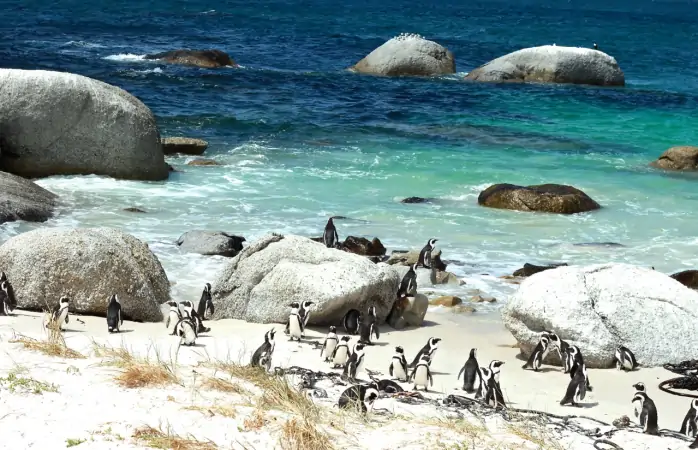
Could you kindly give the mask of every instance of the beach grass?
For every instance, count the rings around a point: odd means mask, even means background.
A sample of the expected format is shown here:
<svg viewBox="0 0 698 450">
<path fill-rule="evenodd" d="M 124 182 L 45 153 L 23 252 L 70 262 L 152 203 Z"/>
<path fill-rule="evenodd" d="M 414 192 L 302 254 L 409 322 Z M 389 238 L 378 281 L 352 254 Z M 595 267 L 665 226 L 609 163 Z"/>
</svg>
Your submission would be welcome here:
<svg viewBox="0 0 698 450">
<path fill-rule="evenodd" d="M 211 417 L 218 415 L 228 418 L 234 418 L 238 416 L 238 412 L 235 408 L 230 406 L 216 405 L 210 406 L 192 406 L 184 407 L 183 410 L 202 412 L 200 413 L 205 414 Z"/>
<path fill-rule="evenodd" d="M 303 418 L 292 418 L 284 423 L 281 432 L 280 444 L 282 449 L 287 450 L 331 450 L 335 448 L 327 434 L 318 428 L 318 425 Z"/>
<path fill-rule="evenodd" d="M 13 393 L 18 392 L 22 392 L 36 394 L 42 394 L 45 392 L 58 392 L 58 388 L 56 385 L 36 380 L 32 378 L 19 375 L 15 372 L 11 372 L 5 377 L 0 377 L 0 386 L 7 388 L 9 392 Z"/>
<path fill-rule="evenodd" d="M 59 325 L 49 312 L 44 312 L 44 320 L 47 337 L 42 340 L 36 339 L 22 335 L 16 335 L 8 342 L 21 344 L 27 349 L 39 352 L 45 355 L 70 359 L 85 359 L 84 355 L 68 347 L 65 340 Z"/>
<path fill-rule="evenodd" d="M 123 346 L 118 348 L 114 347 L 110 347 L 93 342 L 94 351 L 96 356 L 104 358 L 102 364 L 119 368 L 120 372 L 115 379 L 120 385 L 129 388 L 136 388 L 154 386 L 159 386 L 179 382 L 176 370 L 176 362 L 166 362 L 156 350 L 155 355 L 155 359 L 151 360 L 150 358 L 137 356 L 127 348 Z"/>
<path fill-rule="evenodd" d="M 161 449 L 184 450 L 215 450 L 219 447 L 210 441 L 206 442 L 197 440 L 193 436 L 187 437 L 183 437 L 176 435 L 169 427 L 165 433 L 161 428 L 156 428 L 146 425 L 135 430 L 132 437 L 136 440 L 146 445 L 151 448 Z"/>
<path fill-rule="evenodd" d="M 202 383 L 202 388 L 210 390 L 214 390 L 222 392 L 238 394 L 244 394 L 248 392 L 247 390 L 238 383 L 216 377 L 206 377 Z"/>
</svg>

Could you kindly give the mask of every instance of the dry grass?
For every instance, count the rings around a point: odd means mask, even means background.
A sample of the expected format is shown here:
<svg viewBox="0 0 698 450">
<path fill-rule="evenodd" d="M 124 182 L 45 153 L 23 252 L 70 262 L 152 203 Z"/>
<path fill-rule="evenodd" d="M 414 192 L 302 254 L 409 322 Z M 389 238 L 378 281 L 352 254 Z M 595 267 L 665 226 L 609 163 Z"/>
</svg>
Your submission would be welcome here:
<svg viewBox="0 0 698 450">
<path fill-rule="evenodd" d="M 211 417 L 218 415 L 229 418 L 235 418 L 237 415 L 237 410 L 232 407 L 223 406 L 219 405 L 214 405 L 210 407 L 196 406 L 191 406 L 183 408 L 183 409 L 191 411 L 197 411 L 207 415 Z"/>
<path fill-rule="evenodd" d="M 125 347 L 117 348 L 105 347 L 94 342 L 95 354 L 99 357 L 105 358 L 103 364 L 120 368 L 122 372 L 116 377 L 116 381 L 123 386 L 129 388 L 136 388 L 150 386 L 158 386 L 173 383 L 178 383 L 178 379 L 174 363 L 168 363 L 161 359 L 156 351 L 156 360 L 152 361 L 147 358 L 141 358 L 136 356 Z"/>
<path fill-rule="evenodd" d="M 152 448 L 179 450 L 216 450 L 218 447 L 212 442 L 204 442 L 196 440 L 193 437 L 185 438 L 178 436 L 168 429 L 167 434 L 160 429 L 157 429 L 150 426 L 144 426 L 137 429 L 133 434 L 133 438 Z"/>
<path fill-rule="evenodd" d="M 247 390 L 242 387 L 239 383 L 234 383 L 234 382 L 215 377 L 208 377 L 203 380 L 202 387 L 206 389 L 229 393 L 240 394 L 244 394 L 248 392 Z"/>
<path fill-rule="evenodd" d="M 260 429 L 266 424 L 266 420 L 265 420 L 263 411 L 259 409 L 255 409 L 252 415 L 246 418 L 243 423 L 243 427 L 245 431 L 255 431 Z"/>
<path fill-rule="evenodd" d="M 73 359 L 85 359 L 84 355 L 68 347 L 66 343 L 62 332 L 58 323 L 53 318 L 51 313 L 45 313 L 43 321 L 46 325 L 47 336 L 45 340 L 39 340 L 21 335 L 16 335 L 8 342 L 22 344 L 24 348 L 39 352 L 46 355 L 51 356 Z"/>
<path fill-rule="evenodd" d="M 488 440 L 490 436 L 488 431 L 484 424 L 476 424 L 466 419 L 458 418 L 440 418 L 436 419 L 430 419 L 423 422 L 425 425 L 429 425 L 437 427 L 441 429 L 450 431 L 458 435 L 461 440 L 469 443 L 472 448 L 476 448 L 476 444 L 481 443 Z"/>
<path fill-rule="evenodd" d="M 507 424 L 507 430 L 512 434 L 522 439 L 535 445 L 542 450 L 564 450 L 559 441 L 552 433 L 543 426 L 535 422 L 529 421 L 521 422 Z"/>
<path fill-rule="evenodd" d="M 293 418 L 285 423 L 282 427 L 281 434 L 280 444 L 283 450 L 332 450 L 334 447 L 328 435 L 319 429 L 312 423 L 307 420 Z"/>
</svg>

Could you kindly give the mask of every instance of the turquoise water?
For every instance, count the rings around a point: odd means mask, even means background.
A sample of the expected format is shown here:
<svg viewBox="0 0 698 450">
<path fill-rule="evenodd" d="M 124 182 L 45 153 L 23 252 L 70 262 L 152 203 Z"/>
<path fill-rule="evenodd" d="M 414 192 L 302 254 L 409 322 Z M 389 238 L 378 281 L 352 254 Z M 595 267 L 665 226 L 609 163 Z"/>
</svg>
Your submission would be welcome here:
<svg viewBox="0 0 698 450">
<path fill-rule="evenodd" d="M 118 85 L 142 99 L 157 115 L 162 134 L 201 137 L 211 142 L 206 155 L 224 165 L 219 167 L 187 167 L 185 157 L 168 160 L 179 170 L 165 183 L 124 182 L 102 177 L 52 177 L 38 182 L 66 200 L 58 216 L 46 224 L 5 224 L 0 232 L 2 239 L 37 226 L 118 226 L 150 243 L 174 284 L 174 296 L 196 296 L 204 281 L 212 280 L 224 259 L 180 254 L 172 242 L 186 230 L 208 228 L 238 233 L 251 240 L 269 231 L 319 236 L 328 215 L 342 215 L 353 219 L 337 222 L 340 235 L 379 236 L 388 248 L 418 248 L 436 236 L 452 271 L 466 279 L 467 286 L 446 290 L 457 294 L 476 286 L 504 300 L 514 287 L 497 279 L 528 262 L 591 263 L 617 261 L 649 266 L 668 273 L 698 266 L 696 176 L 663 174 L 646 165 L 672 145 L 698 144 L 698 61 L 695 56 L 697 5 L 694 1 L 597 1 L 556 3 L 539 1 L 435 2 L 432 6 L 403 1 L 380 3 L 351 0 L 340 5 L 315 1 L 238 2 L 234 1 L 80 2 L 0 2 L 5 19 L 0 27 L 0 62 L 3 67 L 72 71 Z M 621 89 L 569 86 L 471 84 L 462 81 L 463 74 L 486 61 L 523 47 L 547 44 L 589 46 L 594 42 L 619 61 L 629 85 Z M 388 39 L 402 32 L 415 32 L 446 45 L 456 55 L 458 75 L 434 79 L 387 79 L 350 74 L 343 70 Z M 602 210 L 570 217 L 483 209 L 476 204 L 479 191 L 498 181 L 518 184 L 563 183 L 582 189 L 604 206 Z M 142 60 L 142 54 L 182 47 L 223 49 L 243 67 L 236 69 L 207 70 L 172 66 Z M 402 205 L 398 200 L 410 196 L 437 197 L 436 205 Z M 575 246 L 595 242 L 617 242 L 623 247 Z M 124 213 L 122 207 L 141 206 L 148 214 Z"/>
</svg>

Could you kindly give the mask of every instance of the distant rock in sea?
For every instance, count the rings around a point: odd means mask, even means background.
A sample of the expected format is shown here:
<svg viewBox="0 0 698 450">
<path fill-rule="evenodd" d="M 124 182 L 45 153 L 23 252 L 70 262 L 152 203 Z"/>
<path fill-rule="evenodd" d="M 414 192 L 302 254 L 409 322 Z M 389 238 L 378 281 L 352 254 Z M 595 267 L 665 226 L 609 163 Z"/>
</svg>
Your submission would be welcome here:
<svg viewBox="0 0 698 450">
<path fill-rule="evenodd" d="M 401 203 L 408 204 L 416 204 L 429 203 L 433 203 L 436 199 L 432 198 L 412 197 L 408 197 L 400 201 Z"/>
<path fill-rule="evenodd" d="M 527 277 L 543 271 L 552 269 L 563 266 L 567 266 L 567 263 L 561 263 L 543 266 L 540 266 L 528 263 L 525 263 L 523 267 L 513 272 L 513 277 Z"/>
<path fill-rule="evenodd" d="M 698 170 L 698 147 L 688 146 L 677 146 L 668 149 L 655 161 L 651 162 L 650 166 L 657 168 L 666 170 L 685 171 L 694 171 Z"/>
<path fill-rule="evenodd" d="M 197 50 L 181 49 L 146 55 L 143 59 L 152 60 L 161 60 L 169 63 L 207 68 L 234 67 L 238 66 L 232 58 L 226 53 L 222 51 L 213 49 L 205 50 Z"/>
<path fill-rule="evenodd" d="M 208 142 L 200 139 L 181 137 L 164 137 L 161 139 L 163 152 L 166 155 L 179 154 L 196 155 L 194 156 L 202 155 L 208 146 Z"/>
<path fill-rule="evenodd" d="M 0 223 L 22 220 L 34 222 L 43 222 L 52 217 L 58 199 L 57 195 L 39 186 L 31 181 L 15 175 L 9 174 L 4 172 L 0 172 Z"/>
<path fill-rule="evenodd" d="M 536 212 L 542 212 L 566 214 L 571 214 L 595 210 L 601 208 L 599 204 L 582 191 L 571 186 L 554 184 L 535 185 L 526 187 L 509 184 L 495 184 L 482 191 L 478 197 L 478 203 L 483 206 L 494 208 Z"/>
</svg>

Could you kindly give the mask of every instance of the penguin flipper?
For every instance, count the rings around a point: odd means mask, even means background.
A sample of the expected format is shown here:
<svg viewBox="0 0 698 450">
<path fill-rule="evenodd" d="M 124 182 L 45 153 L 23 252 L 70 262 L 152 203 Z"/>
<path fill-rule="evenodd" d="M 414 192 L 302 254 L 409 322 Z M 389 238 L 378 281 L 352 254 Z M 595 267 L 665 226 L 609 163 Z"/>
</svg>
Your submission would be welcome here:
<svg viewBox="0 0 698 450">
<path fill-rule="evenodd" d="M 69 322 L 69 313 L 66 313 L 65 322 L 67 325 Z"/>
<path fill-rule="evenodd" d="M 211 301 L 209 301 L 207 306 L 210 316 L 213 316 L 215 312 L 215 308 L 213 302 Z"/>
<path fill-rule="evenodd" d="M 169 328 L 170 324 L 170 316 L 169 313 L 166 319 L 165 324 L 166 328 L 170 329 Z"/>
<path fill-rule="evenodd" d="M 374 328 L 376 339 L 380 339 L 380 333 L 378 325 L 376 324 L 375 326 L 374 324 Z"/>
<path fill-rule="evenodd" d="M 428 371 L 427 373 L 429 382 L 430 382 L 430 387 L 433 387 L 433 378 L 431 372 L 432 371 Z"/>
<path fill-rule="evenodd" d="M 464 374 L 465 369 L 465 365 L 464 365 L 459 372 L 457 378 L 458 381 L 463 373 Z"/>
<path fill-rule="evenodd" d="M 393 374 L 393 364 L 392 361 L 389 367 L 389 374 L 392 378 Z"/>
</svg>

